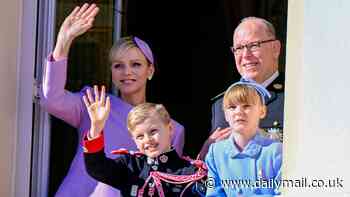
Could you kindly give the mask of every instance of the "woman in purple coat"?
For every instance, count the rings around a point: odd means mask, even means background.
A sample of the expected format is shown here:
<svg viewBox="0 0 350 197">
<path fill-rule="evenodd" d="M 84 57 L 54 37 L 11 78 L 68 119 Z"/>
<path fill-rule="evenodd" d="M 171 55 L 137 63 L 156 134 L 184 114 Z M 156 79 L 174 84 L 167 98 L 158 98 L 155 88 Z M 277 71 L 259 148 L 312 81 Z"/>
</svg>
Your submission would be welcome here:
<svg viewBox="0 0 350 197">
<path fill-rule="evenodd" d="M 111 111 L 104 130 L 105 142 L 105 152 L 107 156 L 111 158 L 115 157 L 110 152 L 115 149 L 121 148 L 132 149 L 136 150 L 137 147 L 129 135 L 126 124 L 127 120 L 127 115 L 133 106 L 146 102 L 146 89 L 147 81 L 151 80 L 155 69 L 153 56 L 152 52 L 147 43 L 136 37 L 124 37 L 114 44 L 110 52 L 111 70 L 113 83 L 118 89 L 120 93 L 120 97 L 109 95 L 111 100 Z M 82 97 L 86 89 L 91 87 L 84 88 L 81 92 L 73 93 L 64 89 L 66 81 L 67 65 L 67 59 L 70 47 L 75 38 L 89 30 L 92 26 L 99 9 L 95 4 L 85 4 L 81 7 L 76 7 L 66 19 L 61 26 L 53 53 L 48 56 L 44 77 L 41 104 L 47 112 L 63 120 L 77 129 L 79 133 L 79 141 L 82 141 L 83 133 L 90 128 L 90 119 L 82 101 Z M 108 197 L 115 197 L 120 195 L 118 190 L 99 182 L 97 182 L 88 176 L 83 161 L 83 149 L 79 146 L 68 173 L 58 190 L 55 196 L 60 197 L 78 196 L 81 197 L 91 196 Z M 184 130 L 183 126 L 173 120 L 175 126 L 172 138 L 172 145 L 181 156 L 184 143 Z"/>
</svg>

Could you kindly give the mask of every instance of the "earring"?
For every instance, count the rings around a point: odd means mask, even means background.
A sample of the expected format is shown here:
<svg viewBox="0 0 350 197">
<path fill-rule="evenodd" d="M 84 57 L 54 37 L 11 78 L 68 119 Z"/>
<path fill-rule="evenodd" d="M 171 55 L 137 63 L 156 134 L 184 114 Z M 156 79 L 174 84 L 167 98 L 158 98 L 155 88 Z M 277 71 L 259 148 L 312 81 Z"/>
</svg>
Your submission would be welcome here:
<svg viewBox="0 0 350 197">
<path fill-rule="evenodd" d="M 150 75 L 149 77 L 148 75 L 148 80 L 151 80 L 153 76 L 154 75 Z"/>
</svg>

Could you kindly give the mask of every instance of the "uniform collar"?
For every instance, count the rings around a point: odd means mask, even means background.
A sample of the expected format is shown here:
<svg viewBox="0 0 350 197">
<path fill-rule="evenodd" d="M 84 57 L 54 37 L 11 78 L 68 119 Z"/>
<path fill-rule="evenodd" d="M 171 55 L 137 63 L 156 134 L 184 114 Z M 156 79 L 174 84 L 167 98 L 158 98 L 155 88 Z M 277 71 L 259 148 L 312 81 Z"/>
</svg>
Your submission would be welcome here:
<svg viewBox="0 0 350 197">
<path fill-rule="evenodd" d="M 267 87 L 279 76 L 279 72 L 277 70 L 275 73 L 274 72 L 272 76 L 271 76 L 260 85 L 264 86 L 266 88 Z"/>
<path fill-rule="evenodd" d="M 262 135 L 261 135 L 259 131 L 257 131 L 257 133 L 248 143 L 245 147 L 241 153 L 234 143 L 234 138 L 232 134 L 227 141 L 228 148 L 226 149 L 228 152 L 231 158 L 235 158 L 250 157 L 255 158 L 260 154 L 262 147 L 264 143 L 264 139 Z"/>
<path fill-rule="evenodd" d="M 146 161 L 148 165 L 160 165 L 165 164 L 169 162 L 175 161 L 179 159 L 179 157 L 175 149 L 173 148 L 171 148 L 171 150 L 167 152 L 161 154 L 155 158 L 147 157 L 145 154 L 146 158 Z"/>
</svg>

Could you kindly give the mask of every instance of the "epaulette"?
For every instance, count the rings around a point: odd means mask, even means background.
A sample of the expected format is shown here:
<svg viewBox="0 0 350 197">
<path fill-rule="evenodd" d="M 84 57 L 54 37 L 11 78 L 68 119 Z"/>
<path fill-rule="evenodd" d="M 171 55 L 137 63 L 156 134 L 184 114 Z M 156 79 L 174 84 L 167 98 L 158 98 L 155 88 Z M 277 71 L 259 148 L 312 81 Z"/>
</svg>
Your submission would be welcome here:
<svg viewBox="0 0 350 197">
<path fill-rule="evenodd" d="M 283 92 L 284 90 L 284 84 L 280 83 L 273 83 L 271 86 L 271 88 L 267 88 L 273 91 L 279 92 Z"/>
<path fill-rule="evenodd" d="M 216 100 L 221 98 L 225 93 L 225 91 L 224 91 L 219 94 L 210 99 L 211 102 L 215 102 Z"/>
<path fill-rule="evenodd" d="M 193 165 L 197 167 L 197 168 L 201 168 L 207 170 L 208 170 L 208 169 L 205 163 L 201 160 L 197 159 L 195 160 L 191 158 L 188 156 L 182 156 L 181 158 L 191 163 L 191 165 Z"/>
<path fill-rule="evenodd" d="M 284 73 L 280 73 L 280 75 L 266 88 L 270 91 L 277 92 L 284 92 L 284 88 L 285 80 Z"/>
</svg>

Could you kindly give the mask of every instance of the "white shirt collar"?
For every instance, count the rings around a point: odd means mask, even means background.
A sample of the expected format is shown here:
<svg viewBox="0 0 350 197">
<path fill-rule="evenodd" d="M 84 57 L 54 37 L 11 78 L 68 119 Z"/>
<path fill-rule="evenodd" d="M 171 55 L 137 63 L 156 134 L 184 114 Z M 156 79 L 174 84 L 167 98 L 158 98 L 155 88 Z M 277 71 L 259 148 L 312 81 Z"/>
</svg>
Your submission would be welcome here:
<svg viewBox="0 0 350 197">
<path fill-rule="evenodd" d="M 263 86 L 266 88 L 268 86 L 279 76 L 279 72 L 277 70 L 275 73 L 261 84 Z"/>
</svg>

